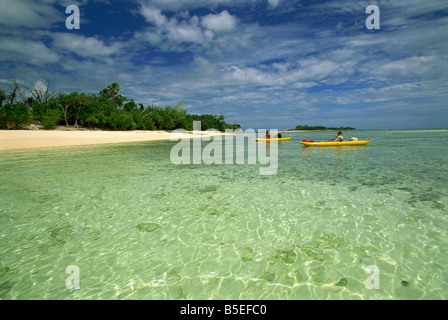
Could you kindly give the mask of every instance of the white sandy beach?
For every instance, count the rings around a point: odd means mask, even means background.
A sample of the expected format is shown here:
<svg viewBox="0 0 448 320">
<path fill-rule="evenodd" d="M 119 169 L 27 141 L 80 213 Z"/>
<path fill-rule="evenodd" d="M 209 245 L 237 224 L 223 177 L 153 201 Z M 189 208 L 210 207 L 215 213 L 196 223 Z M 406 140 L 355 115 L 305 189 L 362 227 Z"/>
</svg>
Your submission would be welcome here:
<svg viewBox="0 0 448 320">
<path fill-rule="evenodd" d="M 0 151 L 5 150 L 12 150 L 38 148 L 60 147 L 101 144 L 134 142 L 158 140 L 170 140 L 172 133 L 165 131 L 111 131 L 89 130 L 69 130 L 62 128 L 63 129 L 49 131 L 45 130 L 0 130 Z M 176 135 L 177 138 L 192 138 L 206 135 L 211 136 L 225 133 L 201 132 L 189 133 Z"/>
</svg>

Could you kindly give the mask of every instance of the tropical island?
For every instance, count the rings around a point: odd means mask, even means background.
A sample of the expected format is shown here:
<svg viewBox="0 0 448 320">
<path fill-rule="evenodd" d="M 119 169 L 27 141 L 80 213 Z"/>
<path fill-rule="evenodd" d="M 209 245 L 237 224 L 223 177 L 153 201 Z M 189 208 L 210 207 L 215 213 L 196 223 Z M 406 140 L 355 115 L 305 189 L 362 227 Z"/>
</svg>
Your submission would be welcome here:
<svg viewBox="0 0 448 320">
<path fill-rule="evenodd" d="M 352 127 L 327 127 L 319 125 L 314 126 L 302 125 L 298 125 L 292 130 L 311 131 L 315 130 L 326 131 L 348 131 L 357 130 L 356 128 Z"/>
<path fill-rule="evenodd" d="M 240 128 L 240 124 L 229 124 L 225 122 L 223 115 L 204 114 L 200 115 L 187 113 L 184 102 L 173 106 L 160 107 L 152 105 L 145 106 L 121 95 L 121 89 L 119 84 L 113 83 L 97 93 L 90 94 L 74 92 L 68 93 L 56 93 L 51 90 L 48 80 L 45 86 L 30 88 L 22 88 L 17 81 L 13 79 L 10 84 L 10 93 L 0 90 L 0 129 L 22 129 L 32 124 L 39 125 L 42 129 L 51 130 L 60 126 L 118 131 L 139 130 L 172 130 L 181 128 L 187 130 L 193 130 L 193 121 L 201 121 L 201 130 L 214 129 L 221 131 Z"/>
</svg>

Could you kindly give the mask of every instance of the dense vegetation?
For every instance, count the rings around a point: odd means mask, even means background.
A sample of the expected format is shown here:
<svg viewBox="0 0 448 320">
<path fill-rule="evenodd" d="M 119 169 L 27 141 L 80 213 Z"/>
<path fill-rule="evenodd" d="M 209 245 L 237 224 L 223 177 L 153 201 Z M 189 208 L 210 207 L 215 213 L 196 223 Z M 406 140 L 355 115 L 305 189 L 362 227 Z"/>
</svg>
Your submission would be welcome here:
<svg viewBox="0 0 448 320">
<path fill-rule="evenodd" d="M 193 121 L 201 121 L 202 130 L 213 128 L 221 131 L 240 128 L 238 124 L 227 124 L 224 120 L 224 116 L 207 114 L 201 115 L 187 114 L 184 104 L 180 103 L 174 107 L 169 106 L 163 107 L 145 106 L 125 97 L 120 94 L 121 88 L 116 82 L 96 94 L 90 94 L 74 92 L 70 93 L 55 93 L 49 89 L 49 82 L 45 86 L 21 89 L 17 81 L 11 80 L 9 93 L 0 90 L 0 128 L 4 129 L 15 128 L 20 128 L 33 123 L 42 125 L 43 129 L 53 129 L 60 125 L 91 128 L 97 128 L 107 130 L 170 130 L 181 128 L 188 130 L 193 130 Z"/>
<path fill-rule="evenodd" d="M 323 130 L 346 131 L 357 130 L 356 128 L 350 127 L 327 127 L 318 125 L 318 126 L 299 125 L 298 124 L 294 130 Z"/>
</svg>

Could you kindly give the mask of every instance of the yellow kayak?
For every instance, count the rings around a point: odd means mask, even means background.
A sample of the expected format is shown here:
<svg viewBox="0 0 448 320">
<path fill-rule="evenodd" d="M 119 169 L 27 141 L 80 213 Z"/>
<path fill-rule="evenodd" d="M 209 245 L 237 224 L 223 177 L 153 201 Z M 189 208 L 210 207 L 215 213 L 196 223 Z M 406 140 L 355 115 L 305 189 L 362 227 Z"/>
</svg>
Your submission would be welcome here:
<svg viewBox="0 0 448 320">
<path fill-rule="evenodd" d="M 317 146 L 319 147 L 338 146 L 358 146 L 365 145 L 371 141 L 369 140 L 363 140 L 361 141 L 343 141 L 339 142 L 331 141 L 319 141 L 305 142 L 301 141 L 302 144 L 308 147 L 313 147 Z"/>
<path fill-rule="evenodd" d="M 288 137 L 284 138 L 270 138 L 272 139 L 257 138 L 254 140 L 258 141 L 281 141 L 290 140 L 291 138 L 292 137 Z"/>
</svg>

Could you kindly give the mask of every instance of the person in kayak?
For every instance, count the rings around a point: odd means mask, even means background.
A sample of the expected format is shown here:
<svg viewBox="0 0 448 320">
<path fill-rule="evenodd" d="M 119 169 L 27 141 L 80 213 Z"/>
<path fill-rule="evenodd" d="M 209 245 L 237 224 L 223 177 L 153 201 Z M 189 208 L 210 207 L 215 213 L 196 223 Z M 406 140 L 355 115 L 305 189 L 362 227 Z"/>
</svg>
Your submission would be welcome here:
<svg viewBox="0 0 448 320">
<path fill-rule="evenodd" d="M 266 135 L 266 139 L 270 139 L 271 137 L 269 130 Z"/>
<path fill-rule="evenodd" d="M 330 141 L 334 141 L 339 142 L 343 141 L 343 139 L 342 132 L 340 131 L 338 131 L 337 136 L 334 138 L 330 139 Z"/>
</svg>

